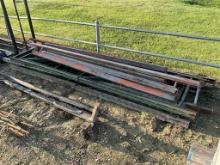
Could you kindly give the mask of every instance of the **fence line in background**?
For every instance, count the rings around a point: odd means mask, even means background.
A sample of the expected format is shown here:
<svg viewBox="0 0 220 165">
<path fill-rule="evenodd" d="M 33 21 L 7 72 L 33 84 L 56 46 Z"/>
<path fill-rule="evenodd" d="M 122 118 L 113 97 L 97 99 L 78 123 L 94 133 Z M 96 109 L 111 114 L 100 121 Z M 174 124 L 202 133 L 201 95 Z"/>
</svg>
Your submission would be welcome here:
<svg viewBox="0 0 220 165">
<path fill-rule="evenodd" d="M 182 58 L 175 56 L 161 54 L 157 53 L 141 51 L 136 50 L 127 48 L 114 46 L 106 44 L 102 44 L 101 41 L 100 32 L 100 28 L 107 28 L 119 30 L 123 30 L 133 32 L 140 32 L 153 34 L 160 35 L 165 35 L 169 36 L 186 38 L 199 40 L 214 41 L 220 41 L 220 38 L 216 38 L 203 36 L 198 36 L 186 34 L 177 33 L 169 32 L 163 32 L 152 30 L 139 29 L 126 27 L 115 26 L 107 25 L 101 25 L 97 19 L 95 23 L 90 23 L 73 21 L 61 20 L 57 19 L 37 18 L 32 18 L 32 20 L 38 21 L 53 22 L 58 23 L 73 24 L 96 27 L 95 28 L 96 32 L 96 42 L 92 42 L 75 39 L 69 38 L 65 38 L 52 35 L 44 34 L 40 33 L 36 33 L 36 35 L 59 40 L 75 42 L 92 45 L 95 45 L 98 53 L 100 52 L 101 47 L 120 50 L 123 51 L 129 52 L 156 57 L 157 57 L 169 60 L 177 61 L 194 64 L 203 66 L 207 66 L 216 68 L 220 69 L 220 64 L 212 64 L 207 62 L 191 60 L 191 59 Z M 11 16 L 8 18 L 17 19 L 17 17 L 15 16 Z M 21 32 L 21 30 L 15 29 L 13 29 L 14 31 Z M 27 19 L 27 17 L 20 17 L 20 19 Z M 29 32 L 23 32 L 26 34 L 32 34 Z"/>
<path fill-rule="evenodd" d="M 188 34 L 185 34 L 173 32 L 163 32 L 155 30 L 151 30 L 143 29 L 133 28 L 120 26 L 104 25 L 100 24 L 99 27 L 106 28 L 122 30 L 133 32 L 138 32 L 154 34 L 159 35 L 164 35 L 178 37 L 194 39 L 199 40 L 217 41 L 220 41 L 220 37 L 214 37 L 200 36 Z M 32 17 L 32 20 L 38 21 L 53 22 L 59 23 L 74 24 L 89 26 L 96 26 L 96 23 L 79 22 L 77 21 L 70 21 L 59 19 L 54 19 L 42 18 L 38 18 Z M 9 16 L 9 18 L 16 19 L 18 18 L 15 16 Z M 20 19 L 27 19 L 27 17 L 20 17 Z M 0 17 L 4 17 L 2 16 L 0 16 Z"/>
</svg>

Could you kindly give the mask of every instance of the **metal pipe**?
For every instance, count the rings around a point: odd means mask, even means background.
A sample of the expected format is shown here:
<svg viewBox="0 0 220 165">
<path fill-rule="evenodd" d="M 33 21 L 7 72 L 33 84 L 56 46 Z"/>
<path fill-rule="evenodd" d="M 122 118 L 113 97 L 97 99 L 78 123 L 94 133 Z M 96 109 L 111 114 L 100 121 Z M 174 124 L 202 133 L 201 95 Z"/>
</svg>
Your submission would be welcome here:
<svg viewBox="0 0 220 165">
<path fill-rule="evenodd" d="M 178 61 L 188 63 L 204 66 L 206 66 L 220 69 L 220 65 L 218 64 L 213 64 L 205 62 L 197 61 L 184 58 L 177 57 L 169 55 L 165 55 L 157 53 L 141 51 L 131 49 L 120 47 L 107 45 L 105 44 L 106 45 L 101 44 L 100 46 L 108 48 L 116 49 L 129 52 L 138 53 L 138 54 L 150 56 L 157 57 L 169 60 Z"/>
<path fill-rule="evenodd" d="M 198 102 L 199 96 L 201 89 L 200 85 L 198 88 L 197 86 L 196 96 L 195 94 L 194 104 L 196 105 Z"/>
<path fill-rule="evenodd" d="M 218 37 L 214 37 L 200 36 L 188 34 L 185 34 L 173 32 L 163 32 L 154 30 L 142 29 L 126 27 L 119 26 L 105 25 L 100 25 L 100 27 L 104 28 L 115 29 L 128 31 L 133 32 L 139 32 L 152 34 L 161 35 L 186 38 L 198 40 L 215 41 L 220 41 L 220 38 Z M 51 22 L 62 23 L 75 24 L 89 26 L 96 26 L 96 24 L 83 22 L 71 21 L 64 20 L 58 19 L 39 18 L 32 18 L 32 20 L 40 21 Z M 27 19 L 27 17 L 21 17 L 21 19 Z M 10 16 L 10 18 L 15 18 L 14 16 Z"/>
<path fill-rule="evenodd" d="M 178 102 L 178 106 L 182 106 L 189 92 L 190 87 L 188 84 L 185 89 L 181 99 L 179 103 Z"/>
<path fill-rule="evenodd" d="M 154 34 L 158 35 L 162 35 L 178 37 L 193 39 L 198 40 L 215 41 L 220 41 L 220 38 L 209 37 L 205 36 L 198 36 L 189 34 L 185 34 L 173 32 L 164 32 L 153 30 L 141 29 L 125 27 L 116 26 L 106 25 L 102 25 L 99 27 L 108 28 L 122 30 L 133 32 L 140 32 Z"/>
<path fill-rule="evenodd" d="M 40 18 L 32 17 L 32 20 L 36 21 L 40 21 L 51 22 L 58 23 L 73 24 L 82 25 L 89 26 L 93 26 L 95 27 L 96 25 L 97 24 L 84 22 L 72 21 L 58 19 L 54 19 Z M 10 18 L 14 19 L 17 17 L 13 16 L 9 16 Z M 20 18 L 25 20 L 26 19 L 28 18 L 26 17 L 20 17 Z M 2 16 L 0 16 L 0 17 L 4 17 Z"/>
<path fill-rule="evenodd" d="M 150 56 L 157 57 L 169 60 L 183 62 L 187 63 L 192 64 L 203 66 L 211 67 L 215 68 L 220 69 L 220 65 L 218 64 L 212 64 L 207 62 L 191 60 L 189 59 L 177 57 L 169 55 L 167 55 L 151 52 L 140 51 L 132 49 L 131 49 L 120 47 L 104 44 L 99 44 L 99 47 L 104 47 L 108 48 L 115 49 L 128 52 L 132 52 L 137 54 Z M 67 38 L 59 37 L 52 35 L 43 34 L 39 33 L 36 33 L 36 35 L 37 35 L 54 39 L 66 41 L 77 42 L 87 44 L 93 45 L 97 45 L 97 43 L 93 42 L 91 42 L 79 40 Z M 30 34 L 30 32 L 29 32 L 25 32 L 23 33 Z M 17 31 L 19 31 L 20 30 L 14 29 L 12 30 Z"/>
<path fill-rule="evenodd" d="M 85 44 L 96 45 L 96 43 L 94 42 L 85 41 L 81 40 L 68 38 L 60 37 L 52 35 L 45 34 L 39 33 L 35 33 L 36 36 L 40 36 L 50 38 L 64 41 L 68 41 L 81 43 Z M 24 31 L 24 34 L 31 34 L 31 32 Z M 20 30 L 16 29 L 12 29 L 15 31 L 20 32 Z"/>
<path fill-rule="evenodd" d="M 26 46 L 26 40 L 24 34 L 23 29 L 20 18 L 17 7 L 16 0 L 13 0 L 13 3 L 15 11 L 19 25 L 22 37 L 25 44 Z"/>
<path fill-rule="evenodd" d="M 9 19 L 7 10 L 5 5 L 4 0 L 0 0 L 3 12 L 4 17 L 7 30 L 9 37 L 11 40 L 13 48 L 14 54 L 17 54 L 18 53 L 18 49 L 16 43 L 15 37 L 12 29 L 11 24 Z"/>
<path fill-rule="evenodd" d="M 96 20 L 96 49 L 98 54 L 100 51 L 100 27 L 99 29 L 100 25 L 98 20 Z"/>
<path fill-rule="evenodd" d="M 24 0 L 24 3 L 27 17 L 29 25 L 30 31 L 31 31 L 32 39 L 36 40 L 34 39 L 36 39 L 34 29 L 32 22 L 31 16 L 28 4 L 27 0 Z"/>
</svg>

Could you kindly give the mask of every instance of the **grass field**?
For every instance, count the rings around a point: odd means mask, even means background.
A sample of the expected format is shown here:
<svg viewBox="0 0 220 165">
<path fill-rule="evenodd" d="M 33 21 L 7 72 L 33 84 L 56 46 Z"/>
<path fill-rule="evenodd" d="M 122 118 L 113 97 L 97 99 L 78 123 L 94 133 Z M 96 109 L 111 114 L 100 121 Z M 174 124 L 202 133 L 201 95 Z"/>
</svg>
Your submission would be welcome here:
<svg viewBox="0 0 220 165">
<path fill-rule="evenodd" d="M 220 0 L 132 0 L 82 0 L 65 0 L 61 1 L 57 0 L 30 0 L 29 2 L 32 15 L 34 17 L 56 18 L 70 20 L 88 22 L 95 22 L 96 18 L 103 24 L 125 26 L 149 29 L 153 30 L 177 32 L 214 37 L 220 37 Z M 127 32 L 117 30 L 101 29 L 101 39 L 102 43 L 140 50 L 160 53 L 219 64 L 220 62 L 220 42 L 212 42 L 187 39 L 139 33 Z M 35 30 L 40 33 L 44 33 L 89 41 L 95 41 L 95 29 L 91 27 L 86 27 L 75 25 L 68 25 L 53 23 L 34 21 Z M 186 71 L 206 74 L 220 78 L 220 70 L 197 66 L 184 63 L 167 61 L 156 58 L 112 50 L 102 49 L 102 51 L 110 54 L 141 61 L 148 61 L 159 64 Z M 95 48 L 87 45 L 81 45 L 74 43 L 64 43 L 76 47 L 95 50 Z M 10 15 L 14 15 L 13 9 L 12 0 L 5 0 L 9 9 Z M 18 1 L 20 15 L 24 15 L 24 11 L 22 5 L 22 0 Z M 13 26 L 17 28 L 18 26 L 17 22 L 13 20 Z M 24 21 L 25 30 L 28 30 L 26 21 Z M 1 18 L 1 28 L 3 21 Z"/>
</svg>

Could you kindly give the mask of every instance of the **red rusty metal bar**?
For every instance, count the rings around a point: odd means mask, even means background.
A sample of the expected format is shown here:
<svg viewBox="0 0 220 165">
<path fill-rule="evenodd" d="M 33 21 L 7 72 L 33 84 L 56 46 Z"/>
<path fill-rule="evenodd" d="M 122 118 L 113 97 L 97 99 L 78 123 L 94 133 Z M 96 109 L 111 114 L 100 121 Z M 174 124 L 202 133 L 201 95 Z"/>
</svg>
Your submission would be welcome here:
<svg viewBox="0 0 220 165">
<path fill-rule="evenodd" d="M 56 47 L 60 49 L 62 49 L 79 53 L 84 54 L 90 56 L 91 56 L 108 60 L 120 63 L 123 63 L 129 65 L 146 69 L 148 69 L 161 72 L 167 72 L 167 68 L 159 65 L 149 63 L 145 63 L 141 62 L 133 61 L 127 59 L 123 59 L 118 57 L 108 56 L 110 55 L 99 54 L 95 52 L 89 52 L 85 50 L 72 48 L 71 47 L 67 47 L 62 45 L 56 44 L 50 42 L 37 39 L 36 41 L 40 42 L 45 45 Z"/>
<path fill-rule="evenodd" d="M 109 74 L 103 73 L 103 72 L 98 70 L 94 70 L 88 67 L 83 63 L 73 59 L 67 57 L 54 54 L 51 54 L 53 55 L 44 52 L 32 51 L 33 55 L 37 56 L 53 61 L 70 67 L 81 71 L 84 72 L 91 74 L 95 76 L 100 77 L 113 82 L 129 87 L 146 93 L 163 98 L 174 101 L 176 97 L 170 94 L 164 92 L 160 90 L 142 85 L 125 79 L 113 76 Z"/>
<path fill-rule="evenodd" d="M 130 75 L 137 76 L 140 78 L 146 79 L 148 80 L 160 82 L 160 84 L 165 83 L 165 79 L 160 78 L 156 77 L 154 77 L 138 72 L 137 72 L 133 70 L 131 70 L 127 68 L 123 68 L 116 65 L 108 64 L 95 60 L 91 60 L 83 57 L 73 56 L 63 53 L 59 55 L 61 55 L 70 56 L 71 58 L 78 59 L 82 61 L 89 62 L 89 63 L 93 63 L 93 64 L 102 66 L 106 68 L 109 68 L 119 71 L 126 73 Z M 50 52 L 60 53 L 61 52 L 50 50 Z M 44 50 L 46 50 L 45 48 Z"/>
<path fill-rule="evenodd" d="M 61 49 L 54 47 L 44 45 L 35 43 L 30 43 L 31 46 L 34 46 L 49 49 L 65 53 L 70 54 L 75 56 L 79 56 L 84 57 L 90 59 L 99 60 L 100 62 L 104 62 L 106 63 L 115 65 L 116 63 L 119 66 L 129 68 L 139 72 L 141 72 L 147 75 L 155 76 L 166 79 L 171 80 L 175 82 L 177 82 L 181 84 L 187 85 L 194 86 L 196 87 L 201 85 L 202 84 L 198 81 L 193 80 L 185 78 L 178 76 L 171 75 L 164 73 L 159 72 L 146 69 L 136 67 L 120 63 L 118 63 L 107 60 L 94 57 L 89 57 L 83 54 L 78 53 Z"/>
<path fill-rule="evenodd" d="M 169 85 L 154 81 L 140 77 L 129 74 L 115 70 L 100 66 L 99 66 L 95 64 L 91 64 L 80 61 L 73 59 L 79 63 L 83 63 L 85 65 L 90 68 L 95 68 L 93 69 L 99 70 L 104 73 L 109 74 L 113 76 L 119 77 L 122 78 L 147 86 L 158 89 L 174 94 L 178 93 L 177 92 L 177 88 L 174 87 Z M 52 54 L 51 51 L 46 53 Z M 62 54 L 59 54 L 57 55 L 61 55 L 62 57 Z M 56 54 L 58 53 L 52 53 L 55 54 Z"/>
</svg>

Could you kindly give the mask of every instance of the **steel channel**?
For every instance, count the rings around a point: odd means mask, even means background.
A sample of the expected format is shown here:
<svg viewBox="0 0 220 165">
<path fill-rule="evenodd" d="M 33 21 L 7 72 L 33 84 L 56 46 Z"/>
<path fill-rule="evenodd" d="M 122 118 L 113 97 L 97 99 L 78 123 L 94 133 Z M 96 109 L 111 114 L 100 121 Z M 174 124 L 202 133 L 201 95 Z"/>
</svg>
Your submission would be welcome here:
<svg viewBox="0 0 220 165">
<path fill-rule="evenodd" d="M 42 53 L 42 52 L 40 53 L 35 51 L 34 50 L 33 55 L 48 59 L 49 60 L 59 63 L 84 72 L 100 77 L 113 82 L 141 91 L 160 97 L 170 100 L 175 100 L 175 97 L 169 94 L 157 89 L 148 87 L 125 79 L 113 76 L 109 74 L 107 74 L 99 70 L 96 70 L 90 67 L 86 66 L 86 64 L 80 61 L 75 60 L 67 57 L 54 54 Z"/>
<path fill-rule="evenodd" d="M 174 75 L 178 75 L 182 77 L 190 78 L 194 80 L 200 81 L 205 83 L 205 82 L 213 84 L 213 83 L 217 80 L 209 77 L 198 75 L 193 74 L 183 73 L 175 71 L 171 70 L 173 71 L 169 70 L 168 73 Z"/>
<path fill-rule="evenodd" d="M 136 70 L 137 71 L 141 72 L 148 75 L 155 76 L 166 79 L 181 83 L 181 84 L 195 86 L 199 86 L 200 84 L 200 82 L 193 80 L 185 78 L 178 76 L 171 75 L 164 73 L 154 71 L 141 68 L 139 68 L 132 66 L 127 65 L 119 63 L 117 63 L 118 67 L 119 66 Z M 92 57 L 91 56 L 89 57 L 85 55 L 78 53 L 65 50 L 64 50 L 57 48 L 40 44 L 34 43 L 30 43 L 29 42 L 30 46 L 36 46 L 38 47 L 45 48 L 61 52 L 74 55 L 77 56 L 79 56 L 91 59 L 99 60 L 101 62 L 105 62 L 111 64 L 116 64 L 115 62 L 110 61 L 98 58 Z"/>
<path fill-rule="evenodd" d="M 149 69 L 157 71 L 166 72 L 167 69 L 164 67 L 147 63 L 144 63 L 133 61 L 128 60 L 105 55 L 102 54 L 102 55 L 96 53 L 83 51 L 81 50 L 75 49 L 68 47 L 63 46 L 54 44 L 52 43 L 45 43 L 45 42 L 41 40 L 36 40 L 39 42 L 41 42 L 49 46 L 53 46 L 58 48 L 83 54 L 94 57 L 101 58 L 115 62 L 122 63 L 129 65 L 132 65 L 137 67 Z M 128 68 L 124 69 L 120 67 L 117 67 L 117 68 L 112 65 L 108 65 L 109 68 L 120 70 L 120 71 L 135 75 L 141 77 L 148 79 L 155 80 L 153 81 L 165 82 L 165 80 L 161 78 L 149 76 L 142 73 L 130 71 Z M 104 66 L 108 66 L 106 64 L 100 63 L 100 65 Z M 97 62 L 98 61 L 93 62 L 96 64 Z M 83 59 L 84 59 L 85 62 L 85 58 L 80 58 Z M 76 57 L 75 55 L 74 58 Z"/>
<path fill-rule="evenodd" d="M 201 87 L 197 87 L 196 94 L 194 100 L 194 101 L 195 106 L 198 102 L 199 96 L 201 89 Z"/>
<path fill-rule="evenodd" d="M 141 62 L 133 61 L 130 60 L 117 57 L 110 56 L 108 55 L 100 54 L 92 52 L 89 52 L 85 50 L 81 50 L 73 48 L 60 45 L 55 44 L 53 43 L 47 42 L 40 40 L 36 40 L 38 41 L 49 46 L 58 47 L 56 48 L 64 49 L 70 51 L 79 53 L 95 57 L 99 58 L 103 58 L 104 59 L 109 60 L 120 63 L 124 63 L 125 64 L 134 66 L 146 69 L 149 69 L 161 72 L 167 72 L 167 68 L 159 65 L 149 63 L 145 63 Z"/>
<path fill-rule="evenodd" d="M 65 84 L 69 86 L 74 88 L 76 91 L 81 92 L 88 95 L 92 96 L 97 97 L 106 101 L 111 102 L 129 109 L 132 110 L 134 110 L 138 112 L 148 112 L 156 116 L 158 119 L 172 123 L 181 125 L 182 126 L 188 128 L 190 121 L 183 119 L 181 119 L 175 116 L 158 111 L 157 110 L 146 107 L 139 104 L 134 103 L 127 100 L 110 95 L 93 89 L 86 87 L 80 86 L 79 84 L 75 84 L 66 80 L 61 79 L 53 76 L 35 71 L 28 69 L 17 67 L 20 69 L 16 69 L 16 71 L 33 76 L 40 77 L 38 78 L 49 80 L 47 81 Z"/>
<path fill-rule="evenodd" d="M 108 68 L 104 65 L 104 67 L 96 65 L 101 63 L 97 62 L 96 62 L 92 64 L 89 64 L 92 62 L 85 60 L 82 61 L 89 62 L 91 62 L 89 63 L 83 63 L 88 67 L 92 68 L 96 67 L 96 68 L 104 73 L 108 74 L 122 78 L 124 78 L 131 81 L 139 83 L 143 85 L 149 86 L 155 88 L 168 92 L 175 94 L 177 92 L 177 88 L 174 87 L 169 85 L 154 81 L 140 77 L 134 76 L 136 75 L 129 74 L 122 72 L 120 72 L 120 68 L 115 68 L 119 70 L 113 70 Z M 75 57 L 69 56 L 71 59 L 72 61 L 73 57 L 76 61 Z M 82 63 L 84 62 L 80 61 L 77 60 L 78 63 Z M 49 53 L 52 55 L 50 52 L 46 52 Z M 65 57 L 69 57 L 67 56 L 65 56 Z M 59 53 L 58 55 L 60 55 Z M 81 57 L 80 59 L 82 59 Z M 114 69 L 114 67 L 112 68 Z"/>
<path fill-rule="evenodd" d="M 7 80 L 4 80 L 4 83 L 12 88 L 14 88 L 23 92 L 33 97 L 37 98 L 46 102 L 50 104 L 51 104 L 57 108 L 61 109 L 67 112 L 83 119 L 87 121 L 91 121 L 89 120 L 91 116 L 88 112 L 81 110 L 80 110 L 76 108 L 71 106 L 71 108 L 65 105 L 65 107 L 63 106 L 61 102 L 54 100 L 56 99 L 51 100 L 51 98 L 49 99 L 45 96 L 39 93 L 31 91 L 29 88 L 24 87 L 17 83 L 11 82 Z"/>
<path fill-rule="evenodd" d="M 134 75 L 135 76 L 142 77 L 140 78 L 156 81 L 162 83 L 166 82 L 165 81 L 164 79 L 156 77 L 153 77 L 134 70 L 132 70 L 128 68 L 122 67 L 118 67 L 118 66 L 114 64 L 115 65 L 111 64 L 107 64 L 103 62 L 100 62 L 96 60 L 92 59 L 92 60 L 90 59 L 78 56 L 71 56 L 67 54 L 66 53 L 65 56 L 68 56 L 75 59 L 79 59 L 85 62 L 93 63 L 93 64 L 97 65 L 97 64 L 101 66 L 109 68 L 120 71 L 125 73 Z M 58 52 L 56 51 L 51 51 L 56 53 Z M 97 57 L 103 59 L 105 58 L 99 57 Z M 64 54 L 62 52 L 62 55 L 64 55 Z M 123 62 L 123 61 L 121 62 L 122 64 Z M 119 63 L 119 62 L 115 62 L 118 63 Z"/>
<path fill-rule="evenodd" d="M 52 97 L 62 102 L 64 102 L 71 105 L 81 109 L 88 110 L 86 111 L 92 112 L 92 107 L 85 104 L 80 103 L 76 101 L 68 99 L 68 98 L 61 96 L 55 94 L 42 89 L 38 88 L 27 82 L 25 82 L 14 77 L 3 74 L 0 74 L 6 78 L 6 79 L 10 80 L 10 81 L 21 85 L 32 90 L 48 96 L 51 97 Z"/>
<path fill-rule="evenodd" d="M 180 101 L 178 105 L 178 106 L 182 106 L 184 102 L 185 101 L 187 96 L 189 92 L 190 87 L 191 86 L 187 85 L 182 96 Z"/>
<path fill-rule="evenodd" d="M 108 88 L 108 86 L 104 86 L 100 83 L 99 85 L 98 82 L 93 83 L 92 81 L 81 78 L 72 74 L 48 67 L 37 63 L 19 59 L 20 60 L 14 59 L 9 61 L 6 60 L 6 62 L 8 62 L 12 64 L 21 66 L 42 72 L 49 74 L 55 75 L 61 77 L 66 78 L 70 80 L 76 81 L 86 85 L 88 85 L 97 89 L 104 91 L 109 92 L 115 95 L 119 95 L 120 97 L 124 97 L 124 98 L 139 102 L 140 103 L 144 104 L 153 108 L 155 108 L 172 113 L 176 114 L 177 115 L 184 116 L 190 119 L 194 119 L 196 114 L 195 112 L 192 112 L 188 110 L 185 110 L 181 108 L 175 107 L 171 105 L 154 100 L 144 97 L 137 95 L 132 96 L 134 95 L 132 93 L 128 93 L 122 90 L 113 90 L 113 88 Z M 19 64 L 19 61 L 23 63 L 25 64 Z M 13 62 L 14 60 L 18 62 Z M 32 66 L 27 66 L 30 65 Z"/>
</svg>

